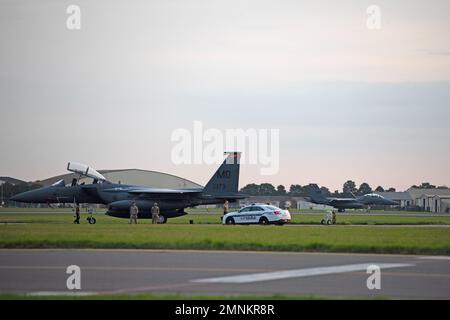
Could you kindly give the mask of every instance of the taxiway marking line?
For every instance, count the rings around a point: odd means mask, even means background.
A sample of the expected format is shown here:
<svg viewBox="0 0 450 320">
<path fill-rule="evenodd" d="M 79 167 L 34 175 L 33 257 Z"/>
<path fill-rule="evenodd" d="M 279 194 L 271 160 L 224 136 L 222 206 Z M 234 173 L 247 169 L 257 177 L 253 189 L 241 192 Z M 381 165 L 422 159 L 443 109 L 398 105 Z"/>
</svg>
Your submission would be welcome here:
<svg viewBox="0 0 450 320">
<path fill-rule="evenodd" d="M 355 264 L 324 267 L 307 268 L 303 269 L 279 271 L 272 272 L 248 274 L 242 275 L 211 278 L 199 279 L 191 280 L 191 282 L 200 283 L 249 283 L 263 281 L 275 280 L 292 278 L 305 277 L 333 274 L 344 273 L 365 270 L 372 265 L 376 265 L 381 269 L 407 267 L 414 266 L 413 264 L 401 263 L 364 263 L 362 264 Z"/>
</svg>

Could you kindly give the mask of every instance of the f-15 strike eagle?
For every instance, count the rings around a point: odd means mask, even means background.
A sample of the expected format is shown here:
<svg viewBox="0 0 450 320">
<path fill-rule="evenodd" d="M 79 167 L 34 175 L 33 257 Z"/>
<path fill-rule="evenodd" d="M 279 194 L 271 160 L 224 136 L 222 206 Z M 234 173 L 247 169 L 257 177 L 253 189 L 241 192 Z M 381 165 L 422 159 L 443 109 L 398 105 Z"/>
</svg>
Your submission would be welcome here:
<svg viewBox="0 0 450 320">
<path fill-rule="evenodd" d="M 398 205 L 398 203 L 394 201 L 387 199 L 380 195 L 373 193 L 366 194 L 361 196 L 350 198 L 345 198 L 325 197 L 322 193 L 319 187 L 315 184 L 310 184 L 307 188 L 308 194 L 312 203 L 332 206 L 338 210 L 338 212 L 343 212 L 347 209 L 359 209 L 363 208 L 367 206 L 376 205 L 390 205 L 388 206 Z"/>
<path fill-rule="evenodd" d="M 246 197 L 238 192 L 240 157 L 240 152 L 228 152 L 226 158 L 204 188 L 176 189 L 167 189 L 110 183 L 103 175 L 92 168 L 79 163 L 69 162 L 66 169 L 83 177 L 93 178 L 92 184 L 79 184 L 78 179 L 74 179 L 68 187 L 63 180 L 59 181 L 52 185 L 15 195 L 10 200 L 28 203 L 70 203 L 103 204 L 109 206 L 106 214 L 115 217 L 130 218 L 129 209 L 134 201 L 139 209 L 139 218 L 151 218 L 151 208 L 156 201 L 160 209 L 161 223 L 166 223 L 167 219 L 186 215 L 185 208 L 201 205 L 224 203 L 227 199 L 230 203 Z"/>
</svg>

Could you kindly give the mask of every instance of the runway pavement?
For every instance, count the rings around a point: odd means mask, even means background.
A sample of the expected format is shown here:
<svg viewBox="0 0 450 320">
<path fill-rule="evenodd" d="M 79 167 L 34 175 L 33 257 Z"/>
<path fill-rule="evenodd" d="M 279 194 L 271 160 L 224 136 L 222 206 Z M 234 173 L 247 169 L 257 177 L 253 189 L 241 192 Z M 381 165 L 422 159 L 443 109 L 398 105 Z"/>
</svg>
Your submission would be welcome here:
<svg viewBox="0 0 450 320">
<path fill-rule="evenodd" d="M 67 290 L 66 281 L 70 275 L 65 272 L 69 265 L 78 265 L 81 270 L 81 290 L 76 294 L 103 293 L 152 293 L 157 294 L 170 293 L 220 295 L 270 295 L 274 294 L 295 295 L 312 295 L 332 297 L 372 297 L 379 296 L 403 299 L 450 299 L 450 256 L 423 256 L 355 254 L 301 253 L 240 252 L 220 251 L 123 250 L 57 250 L 5 249 L 0 251 L 0 293 L 53 294 L 70 294 L 75 292 Z M 370 275 L 366 272 L 369 265 L 378 265 L 381 269 L 381 289 L 368 290 L 366 281 Z"/>
</svg>

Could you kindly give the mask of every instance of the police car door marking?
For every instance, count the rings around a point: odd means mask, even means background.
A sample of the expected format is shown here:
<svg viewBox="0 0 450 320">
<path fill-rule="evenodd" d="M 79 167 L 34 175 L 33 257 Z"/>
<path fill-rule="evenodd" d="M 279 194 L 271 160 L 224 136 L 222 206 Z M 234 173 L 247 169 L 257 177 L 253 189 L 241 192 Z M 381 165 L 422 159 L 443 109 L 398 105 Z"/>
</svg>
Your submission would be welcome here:
<svg viewBox="0 0 450 320">
<path fill-rule="evenodd" d="M 413 264 L 397 263 L 365 263 L 363 264 L 355 264 L 335 266 L 325 267 L 307 268 L 303 269 L 280 271 L 262 273 L 258 273 L 242 275 L 222 277 L 191 280 L 191 282 L 206 283 L 249 283 L 261 281 L 265 281 L 282 279 L 293 278 L 314 276 L 350 272 L 366 270 L 370 265 L 376 265 L 380 267 L 380 269 L 387 268 L 394 268 L 414 266 Z"/>
</svg>

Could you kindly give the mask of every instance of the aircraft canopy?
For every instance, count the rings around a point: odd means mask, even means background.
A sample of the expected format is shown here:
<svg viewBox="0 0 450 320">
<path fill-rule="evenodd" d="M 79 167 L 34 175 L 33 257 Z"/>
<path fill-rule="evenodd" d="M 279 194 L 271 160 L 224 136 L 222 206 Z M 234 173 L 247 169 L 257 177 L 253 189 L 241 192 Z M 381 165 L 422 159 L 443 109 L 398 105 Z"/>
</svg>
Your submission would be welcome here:
<svg viewBox="0 0 450 320">
<path fill-rule="evenodd" d="M 84 176 L 92 178 L 96 180 L 103 181 L 107 180 L 106 179 L 105 177 L 94 169 L 84 164 L 79 163 L 75 162 L 69 162 L 67 166 L 67 170 L 76 173 L 80 174 Z"/>
</svg>

